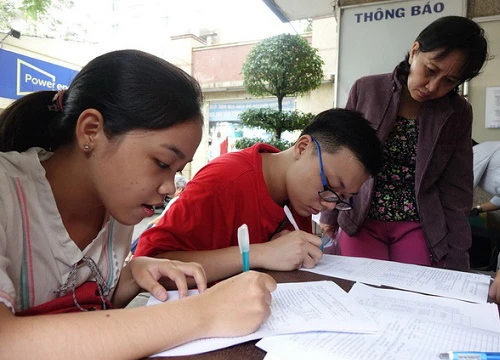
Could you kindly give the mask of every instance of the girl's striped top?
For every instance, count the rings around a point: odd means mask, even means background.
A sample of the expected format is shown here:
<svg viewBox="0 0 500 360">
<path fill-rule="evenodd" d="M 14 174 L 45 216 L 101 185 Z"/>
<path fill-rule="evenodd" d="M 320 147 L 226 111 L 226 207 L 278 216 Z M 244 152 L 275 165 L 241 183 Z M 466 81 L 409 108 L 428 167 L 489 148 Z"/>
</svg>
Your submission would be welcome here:
<svg viewBox="0 0 500 360">
<path fill-rule="evenodd" d="M 112 290 L 108 296 L 111 297 L 116 286 L 120 272 L 130 248 L 133 226 L 127 226 L 119 223 L 110 217 L 91 244 L 82 252 L 69 236 L 60 217 L 50 185 L 45 176 L 45 172 L 40 162 L 48 158 L 53 154 L 39 148 L 32 148 L 22 153 L 14 152 L 0 153 L 0 300 L 14 312 L 21 311 L 44 303 L 62 295 L 54 292 L 66 282 L 72 265 L 77 263 L 85 256 L 91 257 L 97 265 L 106 283 Z M 78 267 L 76 286 L 93 279 L 87 265 Z"/>
</svg>

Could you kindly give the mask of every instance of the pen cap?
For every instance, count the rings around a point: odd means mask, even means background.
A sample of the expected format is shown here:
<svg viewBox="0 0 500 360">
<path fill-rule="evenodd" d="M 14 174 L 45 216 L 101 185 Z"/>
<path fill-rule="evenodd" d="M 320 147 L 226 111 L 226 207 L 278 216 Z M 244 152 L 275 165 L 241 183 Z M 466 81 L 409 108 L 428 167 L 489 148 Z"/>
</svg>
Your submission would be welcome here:
<svg viewBox="0 0 500 360">
<path fill-rule="evenodd" d="M 238 240 L 239 248 L 241 253 L 250 251 L 249 250 L 249 236 L 248 227 L 245 223 L 238 228 Z"/>
</svg>

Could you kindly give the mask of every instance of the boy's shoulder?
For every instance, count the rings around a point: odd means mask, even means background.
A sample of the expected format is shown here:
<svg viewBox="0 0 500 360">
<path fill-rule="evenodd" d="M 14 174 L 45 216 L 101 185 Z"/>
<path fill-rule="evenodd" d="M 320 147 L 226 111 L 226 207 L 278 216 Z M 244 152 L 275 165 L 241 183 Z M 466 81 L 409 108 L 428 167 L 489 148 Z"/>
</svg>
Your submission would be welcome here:
<svg viewBox="0 0 500 360">
<path fill-rule="evenodd" d="M 210 184 L 210 187 L 224 188 L 229 185 L 238 182 L 245 183 L 257 181 L 263 177 L 262 172 L 262 165 L 261 152 L 279 152 L 279 150 L 267 144 L 257 144 L 253 146 L 239 151 L 224 154 L 211 161 L 200 170 L 190 182 L 190 185 Z"/>
<path fill-rule="evenodd" d="M 204 168 L 216 167 L 220 170 L 225 170 L 231 172 L 237 171 L 239 169 L 243 171 L 248 168 L 260 167 L 262 166 L 261 153 L 266 152 L 272 153 L 279 152 L 279 150 L 267 144 L 259 143 L 248 148 L 241 150 L 224 154 L 216 158 L 207 164 Z"/>
</svg>

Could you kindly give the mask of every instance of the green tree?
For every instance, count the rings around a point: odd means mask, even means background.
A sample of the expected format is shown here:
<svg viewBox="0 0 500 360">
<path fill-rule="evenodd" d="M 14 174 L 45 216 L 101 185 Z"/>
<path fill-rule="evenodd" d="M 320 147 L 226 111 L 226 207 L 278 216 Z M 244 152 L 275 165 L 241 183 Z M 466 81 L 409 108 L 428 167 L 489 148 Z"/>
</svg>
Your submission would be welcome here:
<svg viewBox="0 0 500 360">
<path fill-rule="evenodd" d="M 240 118 L 243 124 L 250 127 L 260 128 L 272 133 L 275 140 L 280 140 L 283 132 L 302 129 L 312 119 L 313 115 L 309 113 L 304 113 L 297 111 L 286 112 L 282 109 L 283 99 L 288 96 L 296 96 L 306 93 L 319 87 L 323 76 L 322 66 L 324 64 L 316 49 L 310 46 L 306 39 L 299 35 L 282 34 L 264 40 L 257 44 L 250 52 L 243 65 L 244 86 L 251 95 L 258 96 L 275 96 L 277 100 L 278 110 L 268 109 L 249 109 L 240 114 Z"/>
<path fill-rule="evenodd" d="M 281 136 L 284 131 L 288 131 L 301 130 L 309 123 L 313 116 L 311 113 L 303 113 L 297 110 L 286 112 L 288 111 L 279 111 L 269 108 L 263 108 L 259 109 L 250 109 L 245 111 L 240 114 L 240 118 L 245 126 L 262 129 L 266 131 L 274 134 L 274 139 L 281 139 Z"/>
<path fill-rule="evenodd" d="M 273 139 L 269 141 L 267 141 L 262 138 L 242 138 L 235 141 L 235 147 L 238 149 L 244 149 L 249 147 L 257 143 L 266 143 L 273 146 L 278 149 L 281 150 L 285 150 L 292 146 L 294 144 L 290 142 L 282 139 Z"/>
<path fill-rule="evenodd" d="M 55 38 L 55 37 L 67 40 L 85 41 L 85 37 L 86 31 L 85 24 L 81 24 L 66 13 L 74 6 L 74 0 L 23 0 L 21 4 L 13 0 L 0 1 L 0 30 L 7 31 L 11 28 L 13 19 L 22 18 L 25 22 L 25 26 L 22 30 L 22 35 L 27 35 L 39 37 Z"/>
<path fill-rule="evenodd" d="M 16 16 L 20 16 L 29 21 L 29 20 L 34 21 L 38 20 L 39 16 L 47 13 L 48 10 L 52 3 L 52 0 L 23 0 L 21 5 L 19 8 L 17 2 L 10 0 L 0 1 L 0 28 L 4 29 L 8 29 L 10 24 L 9 24 Z"/>
<path fill-rule="evenodd" d="M 322 67 L 324 63 L 318 53 L 317 49 L 311 47 L 305 38 L 299 35 L 281 34 L 264 40 L 257 44 L 250 52 L 243 66 L 244 85 L 249 93 L 256 96 L 274 95 L 278 100 L 278 110 L 282 111 L 282 101 L 287 96 L 295 96 L 306 93 L 319 87 L 323 76 Z"/>
<path fill-rule="evenodd" d="M 23 0 L 21 9 L 20 10 L 24 12 L 25 15 L 34 20 L 37 20 L 39 16 L 45 14 L 49 8 L 53 0 Z"/>
<path fill-rule="evenodd" d="M 1 3 L 0 1 L 0 29 L 4 30 L 8 30 L 9 28 L 8 24 L 15 15 L 15 8 L 13 4 L 9 2 L 5 1 L 6 2 L 2 1 Z"/>
</svg>

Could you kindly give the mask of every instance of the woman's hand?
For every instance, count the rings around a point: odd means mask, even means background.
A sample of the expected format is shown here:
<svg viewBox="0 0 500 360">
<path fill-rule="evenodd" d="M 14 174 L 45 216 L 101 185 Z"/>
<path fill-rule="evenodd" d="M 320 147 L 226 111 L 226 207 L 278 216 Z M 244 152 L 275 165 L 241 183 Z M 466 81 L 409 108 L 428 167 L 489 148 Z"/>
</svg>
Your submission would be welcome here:
<svg viewBox="0 0 500 360">
<path fill-rule="evenodd" d="M 322 242 L 320 238 L 309 233 L 300 230 L 285 233 L 281 236 L 271 241 L 264 243 L 252 245 L 250 253 L 250 259 L 252 267 L 272 270 L 287 271 L 297 269 L 301 267 L 312 268 L 319 262 L 323 254 L 320 249 Z"/>
<path fill-rule="evenodd" d="M 187 263 L 174 260 L 150 258 L 148 257 L 134 257 L 127 266 L 129 269 L 133 280 L 138 286 L 154 295 L 159 300 L 164 302 L 167 298 L 167 291 L 159 282 L 160 279 L 167 278 L 174 282 L 179 292 L 181 298 L 187 295 L 188 288 L 186 276 L 194 278 L 198 288 L 199 292 L 205 291 L 207 287 L 207 283 L 205 271 L 201 265 L 193 262 Z"/>
<path fill-rule="evenodd" d="M 495 302 L 500 303 L 500 271 L 498 271 L 494 280 L 489 290 L 489 295 Z"/>
<path fill-rule="evenodd" d="M 334 239 L 338 230 L 338 226 L 334 226 L 329 224 L 320 223 L 320 226 L 322 234 L 332 239 Z"/>
<path fill-rule="evenodd" d="M 272 299 L 271 292 L 275 290 L 277 285 L 274 279 L 269 275 L 253 271 L 249 271 L 238 275 L 218 283 L 209 289 L 204 294 L 195 297 L 197 301 L 203 302 L 197 308 L 205 319 L 204 323 L 208 325 L 207 332 L 207 336 L 220 337 L 227 337 L 242 336 L 253 332 L 258 329 L 261 325 L 270 315 L 270 308 Z"/>
</svg>

